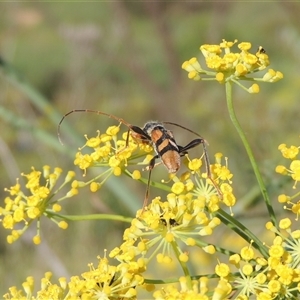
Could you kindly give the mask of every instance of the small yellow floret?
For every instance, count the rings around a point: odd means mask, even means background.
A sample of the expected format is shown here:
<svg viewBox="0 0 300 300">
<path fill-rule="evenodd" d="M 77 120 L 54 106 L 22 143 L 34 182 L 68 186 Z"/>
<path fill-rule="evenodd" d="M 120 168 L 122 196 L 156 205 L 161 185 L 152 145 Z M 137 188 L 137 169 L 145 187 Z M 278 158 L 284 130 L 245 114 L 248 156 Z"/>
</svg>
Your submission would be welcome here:
<svg viewBox="0 0 300 300">
<path fill-rule="evenodd" d="M 187 262 L 189 259 L 189 257 L 187 253 L 181 253 L 179 257 L 179 260 L 182 262 Z"/>
<path fill-rule="evenodd" d="M 119 126 L 110 126 L 106 131 L 107 134 L 113 136 L 117 135 L 117 134 L 120 130 Z"/>
<path fill-rule="evenodd" d="M 253 269 L 252 265 L 248 264 L 247 264 L 242 267 L 242 271 L 246 276 L 250 276 L 252 274 L 253 270 Z"/>
<path fill-rule="evenodd" d="M 281 165 L 277 165 L 279 166 L 276 166 L 275 172 L 280 174 L 284 175 L 288 174 L 288 172 L 285 166 Z"/>
<path fill-rule="evenodd" d="M 280 228 L 285 230 L 291 227 L 292 223 L 290 219 L 289 218 L 285 218 L 281 220 L 280 219 L 279 226 Z"/>
<path fill-rule="evenodd" d="M 190 161 L 189 160 L 188 167 L 189 169 L 193 171 L 195 171 L 199 170 L 202 164 L 202 160 L 200 159 L 196 159 L 196 158 L 194 159 Z"/>
<path fill-rule="evenodd" d="M 122 173 L 122 169 L 121 168 L 117 166 L 117 167 L 114 168 L 113 171 L 114 176 L 120 176 Z"/>
<path fill-rule="evenodd" d="M 67 229 L 68 227 L 68 223 L 64 221 L 60 221 L 58 224 L 59 227 L 63 229 Z"/>
<path fill-rule="evenodd" d="M 243 76 L 247 74 L 248 73 L 248 69 L 246 68 L 244 64 L 240 63 L 236 65 L 236 69 L 235 74 L 237 76 Z"/>
<path fill-rule="evenodd" d="M 188 78 L 191 79 L 195 80 L 196 81 L 200 80 L 201 78 L 198 72 L 194 70 L 188 73 Z"/>
<path fill-rule="evenodd" d="M 195 239 L 190 237 L 188 239 L 187 237 L 186 244 L 190 246 L 194 246 L 196 243 Z"/>
<path fill-rule="evenodd" d="M 284 194 L 282 194 L 278 196 L 278 202 L 281 203 L 285 203 L 289 201 L 290 199 L 290 197 Z"/>
<path fill-rule="evenodd" d="M 134 170 L 132 174 L 132 178 L 136 180 L 139 180 L 141 178 L 141 174 L 139 170 Z"/>
<path fill-rule="evenodd" d="M 66 194 L 66 197 L 72 197 L 78 194 L 79 193 L 78 189 L 74 188 L 70 188 L 72 189 Z"/>
<path fill-rule="evenodd" d="M 171 190 L 174 193 L 178 195 L 182 193 L 183 192 L 185 187 L 183 183 L 181 182 L 175 182 L 172 187 Z"/>
<path fill-rule="evenodd" d="M 216 77 L 216 79 L 219 83 L 223 83 L 224 81 L 225 76 L 224 73 L 220 72 L 219 71 L 216 75 L 215 79 Z"/>
<path fill-rule="evenodd" d="M 242 42 L 238 44 L 238 48 L 243 51 L 246 51 L 250 50 L 252 45 L 250 44 L 252 43 L 246 42 Z"/>
<path fill-rule="evenodd" d="M 243 247 L 240 252 L 241 257 L 245 260 L 248 261 L 254 258 L 254 251 L 251 247 L 247 246 L 245 247 Z"/>
<path fill-rule="evenodd" d="M 60 204 L 56 203 L 54 204 L 53 204 L 52 208 L 54 212 L 58 212 L 61 211 L 62 208 Z"/>
<path fill-rule="evenodd" d="M 260 89 L 258 84 L 254 84 L 248 89 L 249 93 L 254 93 L 252 94 L 256 93 L 259 93 Z"/>
<path fill-rule="evenodd" d="M 241 259 L 240 255 L 238 254 L 233 254 L 235 255 L 231 255 L 229 258 L 229 261 L 230 263 L 235 265 L 239 264 L 239 263 Z"/>
<path fill-rule="evenodd" d="M 174 235 L 170 232 L 168 232 L 165 237 L 166 241 L 170 243 L 171 242 L 173 242 L 175 240 Z"/>
<path fill-rule="evenodd" d="M 229 266 L 224 263 L 219 263 L 215 268 L 215 272 L 218 276 L 223 277 L 225 277 L 229 275 L 230 271 L 230 270 Z"/>
<path fill-rule="evenodd" d="M 41 243 L 41 239 L 39 235 L 37 235 L 33 237 L 33 243 L 37 245 Z"/>
<path fill-rule="evenodd" d="M 110 156 L 109 163 L 108 161 L 109 166 L 113 168 L 119 166 L 119 165 L 121 162 L 116 156 L 112 156 L 111 158 Z"/>
<path fill-rule="evenodd" d="M 207 246 L 202 248 L 203 250 L 204 251 L 209 254 L 214 254 L 216 251 L 215 247 L 213 245 L 209 245 Z"/>
<path fill-rule="evenodd" d="M 75 176 L 76 175 L 74 171 L 68 171 L 68 172 L 65 178 L 65 182 L 68 182 L 72 180 Z"/>
<path fill-rule="evenodd" d="M 97 182 L 92 182 L 90 185 L 90 191 L 92 192 L 96 192 L 101 188 L 101 184 Z"/>
</svg>

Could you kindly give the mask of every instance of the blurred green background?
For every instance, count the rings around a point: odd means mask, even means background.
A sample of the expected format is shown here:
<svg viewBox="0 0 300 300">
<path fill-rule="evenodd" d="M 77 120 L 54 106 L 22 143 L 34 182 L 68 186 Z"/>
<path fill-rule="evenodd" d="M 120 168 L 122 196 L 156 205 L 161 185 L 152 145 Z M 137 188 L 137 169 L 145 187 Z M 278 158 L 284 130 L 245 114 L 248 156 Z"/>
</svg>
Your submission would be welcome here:
<svg viewBox="0 0 300 300">
<path fill-rule="evenodd" d="M 130 123 L 141 126 L 149 119 L 176 122 L 201 134 L 209 143 L 209 151 L 212 162 L 214 153 L 221 152 L 229 158 L 229 166 L 234 175 L 234 185 L 237 199 L 241 201 L 235 214 L 250 228 L 259 232 L 267 219 L 267 211 L 260 206 L 261 198 L 245 152 L 228 116 L 225 99 L 224 87 L 214 82 L 195 82 L 188 80 L 186 72 L 181 69 L 182 62 L 196 55 L 202 61 L 199 49 L 200 44 L 219 44 L 222 39 L 252 42 L 254 53 L 261 44 L 269 56 L 272 68 L 284 73 L 284 79 L 275 84 L 262 84 L 260 94 L 251 95 L 236 87 L 234 91 L 234 101 L 237 114 L 251 144 L 275 206 L 277 196 L 285 182 L 274 172 L 275 166 L 283 161 L 277 147 L 281 142 L 298 144 L 299 132 L 299 91 L 300 81 L 299 62 L 300 44 L 299 19 L 300 3 L 280 1 L 256 2 L 186 2 L 111 1 L 107 2 L 48 3 L 10 2 L 0 3 L 0 123 L 1 199 L 5 198 L 4 187 L 11 187 L 21 172 L 28 173 L 32 165 L 38 170 L 44 165 L 59 166 L 66 170 L 74 169 L 72 156 L 84 142 L 83 134 L 94 135 L 97 129 L 102 130 L 116 122 L 104 117 L 91 114 L 73 114 L 62 125 L 62 135 L 65 146 L 60 145 L 56 136 L 56 127 L 63 114 L 75 108 L 87 108 L 101 110 L 123 118 Z M 103 248 L 110 250 L 120 244 L 125 225 L 117 222 L 97 221 L 70 223 L 68 231 L 63 231 L 50 222 L 42 221 L 42 243 L 39 247 L 32 245 L 31 238 L 35 233 L 34 229 L 13 245 L 6 245 L 6 232 L 0 228 L 0 295 L 12 285 L 19 285 L 29 274 L 38 279 L 49 269 L 57 277 L 79 274 L 85 270 L 88 263 L 95 260 L 98 254 L 103 255 Z M 132 216 L 142 202 L 145 186 L 138 182 L 111 179 L 107 186 L 96 194 L 82 193 L 64 206 L 64 214 L 117 213 Z M 175 127 L 174 131 L 179 144 L 184 144 L 195 137 Z M 159 166 L 154 173 L 166 178 L 166 170 Z M 151 194 L 156 196 L 156 191 L 152 187 Z"/>
</svg>

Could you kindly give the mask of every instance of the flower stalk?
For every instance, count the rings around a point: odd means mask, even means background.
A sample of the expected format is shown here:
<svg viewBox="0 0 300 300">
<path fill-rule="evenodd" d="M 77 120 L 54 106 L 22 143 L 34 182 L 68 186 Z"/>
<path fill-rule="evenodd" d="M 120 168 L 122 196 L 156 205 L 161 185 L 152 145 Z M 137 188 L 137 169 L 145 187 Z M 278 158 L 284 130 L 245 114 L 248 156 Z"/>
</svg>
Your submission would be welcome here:
<svg viewBox="0 0 300 300">
<path fill-rule="evenodd" d="M 263 197 L 267 207 L 272 222 L 276 227 L 277 223 L 275 214 L 272 206 L 270 200 L 267 190 L 260 172 L 249 143 L 244 132 L 241 127 L 236 115 L 234 108 L 232 96 L 232 83 L 228 80 L 225 85 L 226 91 L 226 96 L 227 106 L 230 118 L 234 126 L 238 133 L 243 144 L 245 148 L 252 167 L 258 183 Z"/>
</svg>

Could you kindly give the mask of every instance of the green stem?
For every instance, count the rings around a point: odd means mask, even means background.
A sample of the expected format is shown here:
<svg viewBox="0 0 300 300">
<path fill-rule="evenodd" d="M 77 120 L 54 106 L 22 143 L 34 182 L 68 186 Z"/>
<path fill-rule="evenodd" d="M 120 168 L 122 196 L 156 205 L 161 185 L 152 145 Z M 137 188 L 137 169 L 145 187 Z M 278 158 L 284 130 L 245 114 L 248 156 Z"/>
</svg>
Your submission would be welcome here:
<svg viewBox="0 0 300 300">
<path fill-rule="evenodd" d="M 253 246 L 256 249 L 266 258 L 268 257 L 268 251 L 267 249 L 256 235 L 253 233 L 246 227 L 234 218 L 221 209 L 219 209 L 216 213 L 216 215 L 222 222 L 224 224 L 235 232 L 250 244 L 251 242 Z"/>
<path fill-rule="evenodd" d="M 226 95 L 227 105 L 229 113 L 231 120 L 237 131 L 240 137 L 245 148 L 250 161 L 257 180 L 263 197 L 267 207 L 269 214 L 271 220 L 275 227 L 276 225 L 277 227 L 277 223 L 274 211 L 270 201 L 269 195 L 268 194 L 256 161 L 247 139 L 242 129 L 236 116 L 233 104 L 232 95 L 232 84 L 229 80 L 225 85 L 226 87 Z"/>
<path fill-rule="evenodd" d="M 54 218 L 72 221 L 78 221 L 97 220 L 113 220 L 127 223 L 131 223 L 132 219 L 131 217 L 125 217 L 121 215 L 104 214 L 100 214 L 80 215 L 65 215 L 54 213 L 51 211 L 46 211 L 46 214 L 51 217 L 56 217 Z"/>
<path fill-rule="evenodd" d="M 185 262 L 184 262 L 179 259 L 180 253 L 178 249 L 178 247 L 177 243 L 173 241 L 171 243 L 173 250 L 174 251 L 178 261 L 181 266 L 185 276 L 187 280 L 187 284 L 190 289 L 192 288 L 192 283 L 190 273 L 188 268 Z"/>
</svg>

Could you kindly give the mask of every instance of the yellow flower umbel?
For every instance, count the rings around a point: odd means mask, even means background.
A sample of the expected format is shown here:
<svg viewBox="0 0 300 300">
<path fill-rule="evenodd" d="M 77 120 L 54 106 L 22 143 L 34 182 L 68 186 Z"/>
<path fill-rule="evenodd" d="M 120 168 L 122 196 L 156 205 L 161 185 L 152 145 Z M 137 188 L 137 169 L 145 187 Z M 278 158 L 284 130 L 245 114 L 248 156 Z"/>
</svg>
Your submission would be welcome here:
<svg viewBox="0 0 300 300">
<path fill-rule="evenodd" d="M 266 228 L 274 234 L 272 245 L 268 247 L 265 257 L 258 256 L 252 247 L 252 243 L 248 246 L 243 247 L 238 254 L 231 255 L 229 258 L 229 265 L 233 268 L 237 268 L 238 273 L 234 272 L 230 274 L 229 282 L 234 286 L 235 292 L 235 299 L 250 299 L 254 296 L 258 299 L 298 299 L 300 288 L 300 271 L 299 267 L 300 259 L 300 230 L 291 230 L 292 222 L 288 217 L 279 221 L 279 230 L 270 222 L 266 223 Z"/>
<path fill-rule="evenodd" d="M 286 144 L 280 144 L 278 148 L 281 152 L 283 157 L 289 161 L 289 167 L 282 165 L 278 165 L 276 168 L 276 172 L 282 175 L 291 177 L 294 182 L 293 189 L 297 189 L 297 184 L 300 180 L 300 163 L 299 150 L 300 146 L 291 145 L 289 148 Z M 300 193 L 299 191 L 294 194 L 295 195 L 289 196 L 285 194 L 278 195 L 278 201 L 283 204 L 284 204 L 284 208 L 290 211 L 296 215 L 296 219 L 299 220 L 300 208 Z"/>
<path fill-rule="evenodd" d="M 11 234 L 7 236 L 7 242 L 12 243 L 15 241 L 27 230 L 34 220 L 37 220 L 37 233 L 33 239 L 34 244 L 39 244 L 41 240 L 39 231 L 41 218 L 43 215 L 49 218 L 56 223 L 61 228 L 66 229 L 69 225 L 64 221 L 57 221 L 57 214 L 61 209 L 60 202 L 65 199 L 75 196 L 79 190 L 71 185 L 69 191 L 64 195 L 57 199 L 53 198 L 62 188 L 73 180 L 75 176 L 75 172 L 69 171 L 60 187 L 54 189 L 62 173 L 62 169 L 55 167 L 52 173 L 49 166 L 43 166 L 43 172 L 34 169 L 28 174 L 20 174 L 25 178 L 27 182 L 25 186 L 26 191 L 23 191 L 18 179 L 15 185 L 9 188 L 5 189 L 10 195 L 4 199 L 5 206 L 0 208 L 0 213 L 2 226 L 6 229 L 11 230 Z M 23 228 L 19 227 L 23 224 Z"/>
<path fill-rule="evenodd" d="M 101 258 L 99 257 L 99 263 L 96 268 L 90 263 L 90 269 L 79 276 L 72 276 L 69 281 L 64 277 L 58 279 L 59 283 L 55 284 L 51 282 L 52 272 L 46 272 L 45 277 L 41 279 L 40 289 L 36 293 L 36 297 L 33 296 L 34 282 L 33 277 L 28 277 L 26 281 L 23 284 L 24 291 L 19 290 L 15 287 L 11 287 L 8 293 L 4 295 L 4 299 L 62 299 L 101 299 L 105 300 L 130 299 L 136 299 L 136 287 L 143 285 L 144 279 L 139 273 L 137 264 L 127 264 L 123 263 L 115 265 L 109 265 L 107 257 Z"/>
<path fill-rule="evenodd" d="M 226 94 L 226 102 L 230 119 L 238 133 L 247 153 L 267 208 L 271 219 L 275 225 L 276 219 L 266 187 L 249 143 L 245 134 L 239 122 L 234 108 L 233 99 L 233 87 L 237 85 L 251 94 L 259 92 L 259 87 L 257 83 L 252 84 L 249 88 L 240 82 L 245 81 L 274 83 L 283 78 L 283 73 L 270 69 L 260 77 L 257 73 L 266 69 L 270 64 L 269 58 L 265 50 L 260 46 L 256 52 L 251 53 L 251 43 L 247 42 L 237 43 L 237 40 L 228 43 L 224 38 L 219 45 L 213 45 L 205 44 L 199 47 L 204 57 L 206 65 L 208 69 L 203 68 L 198 60 L 194 57 L 182 64 L 182 68 L 188 72 L 188 78 L 195 80 L 212 80 L 224 85 Z M 231 197 L 225 200 L 229 203 L 234 203 L 235 199 Z M 233 48 L 236 44 L 239 51 L 234 52 Z M 228 191 L 227 187 L 224 186 L 225 190 Z"/>
<path fill-rule="evenodd" d="M 121 246 L 116 248 L 110 253 L 111 257 L 115 257 L 120 261 L 135 261 L 139 260 L 140 264 L 145 267 L 149 263 L 151 259 L 155 258 L 159 264 L 170 264 L 175 257 L 180 264 L 184 264 L 189 260 L 188 247 L 199 247 L 209 254 L 215 253 L 214 246 L 203 241 L 203 238 L 213 234 L 215 228 L 221 223 L 218 217 L 214 215 L 219 209 L 222 203 L 230 207 L 234 205 L 235 201 L 228 202 L 229 198 L 235 199 L 232 193 L 232 188 L 228 189 L 232 181 L 226 182 L 232 176 L 227 167 L 221 165 L 220 154 L 219 153 L 217 162 L 212 169 L 212 174 L 223 193 L 219 196 L 217 187 L 212 184 L 206 173 L 200 173 L 201 160 L 197 159 L 188 162 L 189 171 L 183 173 L 180 177 L 175 176 L 171 177 L 174 182 L 171 188 L 171 193 L 168 194 L 164 203 L 159 196 L 153 199 L 148 207 L 137 212 L 137 218 L 132 221 L 130 227 L 124 231 L 124 242 Z M 224 202 L 222 195 L 226 199 Z M 223 173 L 228 175 L 222 176 Z"/>
<path fill-rule="evenodd" d="M 99 175 L 85 184 L 90 184 L 90 188 L 92 192 L 96 192 L 111 175 L 120 176 L 123 172 L 135 179 L 140 179 L 139 173 L 136 169 L 131 173 L 127 168 L 128 165 L 133 164 L 137 165 L 138 164 L 148 165 L 151 158 L 147 154 L 153 151 L 151 146 L 140 141 L 135 140 L 128 132 L 122 133 L 122 138 L 118 138 L 118 134 L 120 129 L 119 126 L 111 126 L 106 131 L 106 133 L 100 134 L 100 130 L 96 137 L 89 138 L 85 136 L 87 140 L 84 146 L 80 148 L 75 157 L 74 164 L 84 171 L 84 176 L 90 167 L 107 167 L 106 171 L 100 173 Z M 135 160 L 143 156 L 146 158 L 141 162 L 136 162 Z M 84 149 L 88 153 L 82 153 Z M 96 181 L 101 178 L 103 179 L 99 182 Z"/>
<path fill-rule="evenodd" d="M 211 299 L 213 300 L 226 299 L 232 290 L 231 285 L 226 281 L 221 279 L 218 283 L 214 290 L 214 292 L 208 285 L 208 277 L 202 277 L 198 280 L 193 280 L 191 288 L 187 283 L 186 277 L 179 277 L 180 288 L 172 284 L 167 285 L 166 287 L 156 291 L 153 295 L 155 299 L 159 300 L 166 299 L 176 299 L 189 300 L 193 299 L 202 300 L 207 300 Z"/>
<path fill-rule="evenodd" d="M 264 70 L 270 64 L 268 56 L 262 47 L 259 47 L 256 53 L 250 53 L 251 43 L 247 42 L 242 42 L 237 45 L 239 52 L 232 52 L 232 48 L 238 41 L 230 42 L 224 40 L 218 45 L 210 45 L 206 44 L 199 47 L 205 59 L 206 65 L 210 70 L 203 69 L 197 58 L 194 57 L 183 63 L 182 68 L 188 72 L 188 78 L 195 80 L 215 80 L 221 83 L 225 83 L 229 81 L 234 82 L 242 88 L 250 93 L 259 93 L 259 86 L 255 83 L 249 89 L 240 83 L 240 80 L 262 82 L 275 82 L 283 78 L 283 74 L 281 72 L 270 69 L 261 77 L 254 77 L 255 73 Z"/>
</svg>

